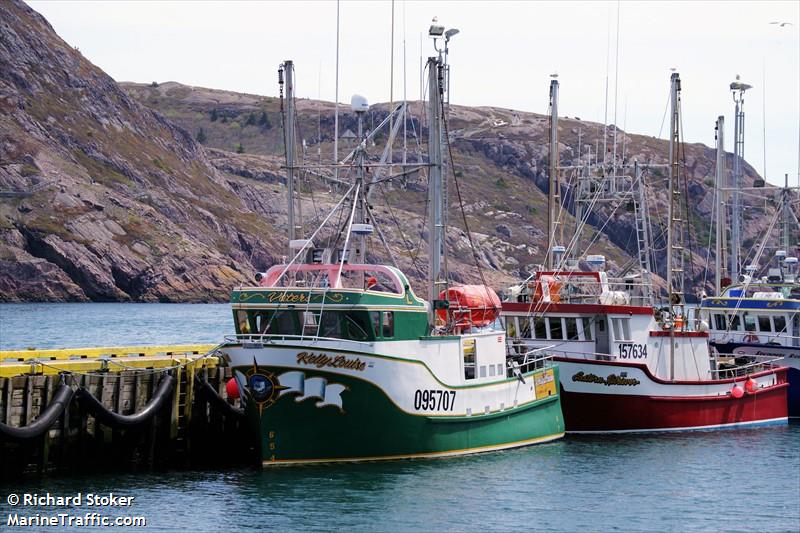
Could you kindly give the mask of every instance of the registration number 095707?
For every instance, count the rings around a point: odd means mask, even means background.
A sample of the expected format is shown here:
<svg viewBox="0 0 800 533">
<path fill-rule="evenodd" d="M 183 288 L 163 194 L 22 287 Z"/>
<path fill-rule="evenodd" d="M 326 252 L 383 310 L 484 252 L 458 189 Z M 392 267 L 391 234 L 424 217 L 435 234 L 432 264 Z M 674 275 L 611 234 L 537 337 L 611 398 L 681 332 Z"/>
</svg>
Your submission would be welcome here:
<svg viewBox="0 0 800 533">
<path fill-rule="evenodd" d="M 431 390 L 416 390 L 414 398 L 414 407 L 416 410 L 439 411 L 453 411 L 455 402 L 456 391 L 449 391 L 430 389 Z"/>
</svg>

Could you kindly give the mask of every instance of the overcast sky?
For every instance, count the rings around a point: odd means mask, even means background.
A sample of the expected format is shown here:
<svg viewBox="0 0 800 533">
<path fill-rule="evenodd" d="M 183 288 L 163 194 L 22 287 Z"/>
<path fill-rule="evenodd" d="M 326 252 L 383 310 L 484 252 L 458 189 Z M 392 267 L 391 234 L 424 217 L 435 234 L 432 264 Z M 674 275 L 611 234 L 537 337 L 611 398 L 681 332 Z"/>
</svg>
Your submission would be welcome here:
<svg viewBox="0 0 800 533">
<path fill-rule="evenodd" d="M 715 117 L 725 114 L 727 149 L 732 151 L 733 104 L 728 86 L 737 74 L 754 87 L 746 97 L 746 159 L 763 174 L 765 115 L 767 181 L 783 184 L 783 173 L 789 173 L 791 184 L 797 184 L 800 134 L 800 2 L 499 2 L 477 1 L 425 2 L 395 0 L 394 100 L 403 98 L 404 42 L 407 98 L 418 99 L 421 34 L 426 34 L 433 15 L 446 27 L 461 29 L 451 42 L 452 104 L 487 105 L 546 113 L 550 73 L 557 72 L 561 81 L 560 114 L 603 122 L 607 76 L 609 80 L 608 123 L 615 122 L 631 133 L 658 135 L 668 97 L 670 67 L 681 72 L 685 140 L 713 146 Z M 298 96 L 335 100 L 336 2 L 106 2 L 28 1 L 49 20 L 61 37 L 118 81 L 176 81 L 192 85 L 277 96 L 277 67 L 285 58 L 296 61 Z M 370 102 L 389 101 L 392 2 L 342 1 L 340 5 L 340 102 L 348 102 L 353 92 L 364 94 Z M 422 55 L 433 55 L 432 41 L 422 37 Z M 619 43 L 617 56 L 617 15 L 619 10 Z M 769 22 L 789 22 L 783 27 Z"/>
</svg>

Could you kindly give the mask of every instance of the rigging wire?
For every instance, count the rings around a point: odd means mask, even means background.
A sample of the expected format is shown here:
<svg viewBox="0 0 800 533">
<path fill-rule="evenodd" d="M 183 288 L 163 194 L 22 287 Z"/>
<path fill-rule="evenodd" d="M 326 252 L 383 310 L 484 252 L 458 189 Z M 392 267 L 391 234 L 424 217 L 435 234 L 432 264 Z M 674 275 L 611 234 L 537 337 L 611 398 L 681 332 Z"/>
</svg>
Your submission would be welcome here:
<svg viewBox="0 0 800 533">
<path fill-rule="evenodd" d="M 694 267 L 693 260 L 694 254 L 692 244 L 694 243 L 692 230 L 693 226 L 690 216 L 688 185 L 689 180 L 687 168 L 685 142 L 678 142 L 678 148 L 680 155 L 681 166 L 679 164 L 679 173 L 682 166 L 683 172 L 684 204 L 684 209 L 686 224 L 684 231 L 686 236 L 687 249 L 689 253 L 689 269 L 685 269 L 685 255 L 684 258 L 684 270 L 682 274 L 684 283 L 684 296 L 686 292 L 687 274 L 687 270 L 691 270 L 692 279 L 694 275 Z M 680 97 L 678 101 L 679 125 L 679 138 L 684 140 L 682 113 L 682 102 Z M 692 285 L 690 277 L 688 286 Z M 682 249 L 681 254 L 685 254 Z"/>
<path fill-rule="evenodd" d="M 706 267 L 704 271 L 703 281 L 701 287 L 701 289 L 704 293 L 708 278 L 712 240 L 713 230 L 715 227 L 718 197 L 719 192 L 717 187 L 715 187 L 714 191 L 712 208 L 710 214 L 710 218 L 712 222 L 709 227 L 709 233 L 706 257 Z"/>
<path fill-rule="evenodd" d="M 413 266 L 419 276 L 423 276 L 423 272 L 419 267 L 416 261 L 417 257 L 413 255 L 414 251 L 406 237 L 399 222 L 396 217 L 393 209 L 387 195 L 385 188 L 381 185 L 380 190 L 386 206 L 387 206 L 390 217 L 397 228 L 404 246 L 412 261 Z"/>
<path fill-rule="evenodd" d="M 467 237 L 475 264 L 479 274 L 482 284 L 488 289 L 485 279 L 484 273 L 478 257 L 476 248 L 473 241 L 469 227 L 459 183 L 455 170 L 455 161 L 452 154 L 452 148 L 450 140 L 448 122 L 444 107 L 444 101 L 440 98 L 441 113 L 450 164 L 449 165 L 455 186 L 459 203 L 459 206 Z"/>
</svg>

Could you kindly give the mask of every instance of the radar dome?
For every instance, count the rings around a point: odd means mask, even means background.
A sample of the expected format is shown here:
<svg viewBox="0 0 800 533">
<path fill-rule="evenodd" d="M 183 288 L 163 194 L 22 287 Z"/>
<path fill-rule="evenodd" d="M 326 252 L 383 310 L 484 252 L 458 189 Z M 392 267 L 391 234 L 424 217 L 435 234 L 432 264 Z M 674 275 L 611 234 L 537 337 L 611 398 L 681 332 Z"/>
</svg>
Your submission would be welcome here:
<svg viewBox="0 0 800 533">
<path fill-rule="evenodd" d="M 365 112 L 369 109 L 369 105 L 367 100 L 363 95 L 354 94 L 351 99 L 351 107 L 353 111 L 357 113 L 361 112 Z"/>
</svg>

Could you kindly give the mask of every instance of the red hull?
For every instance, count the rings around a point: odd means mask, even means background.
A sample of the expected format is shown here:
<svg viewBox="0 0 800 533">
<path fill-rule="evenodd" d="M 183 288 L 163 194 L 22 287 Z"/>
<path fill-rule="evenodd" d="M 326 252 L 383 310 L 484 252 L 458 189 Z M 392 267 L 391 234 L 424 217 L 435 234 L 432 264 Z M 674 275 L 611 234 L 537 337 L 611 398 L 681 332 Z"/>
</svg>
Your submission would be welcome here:
<svg viewBox="0 0 800 533">
<path fill-rule="evenodd" d="M 731 397 L 700 397 L 696 398 L 601 394 L 568 392 L 562 387 L 562 406 L 567 432 L 649 431 L 709 428 L 734 425 L 776 422 L 787 418 L 787 386 L 785 382 L 738 399 Z"/>
</svg>

